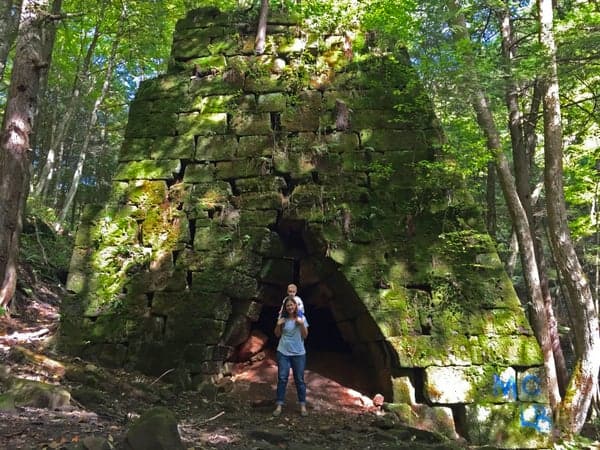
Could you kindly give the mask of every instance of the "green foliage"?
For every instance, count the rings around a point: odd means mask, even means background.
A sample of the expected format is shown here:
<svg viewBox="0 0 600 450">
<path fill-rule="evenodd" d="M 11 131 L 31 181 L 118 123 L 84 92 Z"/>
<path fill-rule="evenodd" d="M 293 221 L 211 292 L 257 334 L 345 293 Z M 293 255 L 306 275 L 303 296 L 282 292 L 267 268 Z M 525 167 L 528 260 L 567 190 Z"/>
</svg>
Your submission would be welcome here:
<svg viewBox="0 0 600 450">
<path fill-rule="evenodd" d="M 70 235 L 56 233 L 51 226 L 55 221 L 53 211 L 33 202 L 29 202 L 27 206 L 27 214 L 21 239 L 20 260 L 30 264 L 34 272 L 49 280 L 59 281 L 67 273 L 72 252 L 73 240 Z"/>
</svg>

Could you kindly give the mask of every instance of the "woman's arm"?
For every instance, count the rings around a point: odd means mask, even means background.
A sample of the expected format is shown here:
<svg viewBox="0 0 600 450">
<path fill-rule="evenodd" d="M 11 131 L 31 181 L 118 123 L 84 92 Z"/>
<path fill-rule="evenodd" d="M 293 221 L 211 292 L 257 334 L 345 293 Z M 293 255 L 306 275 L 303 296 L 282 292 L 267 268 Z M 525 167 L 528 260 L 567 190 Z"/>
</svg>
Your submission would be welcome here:
<svg viewBox="0 0 600 450">
<path fill-rule="evenodd" d="M 304 339 L 307 337 L 308 333 L 308 328 L 306 327 L 304 318 L 297 317 L 296 321 L 300 327 L 300 330 L 302 338 Z"/>
<path fill-rule="evenodd" d="M 277 338 L 281 337 L 283 324 L 285 323 L 285 319 L 284 318 L 280 318 L 279 320 L 278 318 L 276 325 L 274 329 L 274 333 Z"/>
</svg>

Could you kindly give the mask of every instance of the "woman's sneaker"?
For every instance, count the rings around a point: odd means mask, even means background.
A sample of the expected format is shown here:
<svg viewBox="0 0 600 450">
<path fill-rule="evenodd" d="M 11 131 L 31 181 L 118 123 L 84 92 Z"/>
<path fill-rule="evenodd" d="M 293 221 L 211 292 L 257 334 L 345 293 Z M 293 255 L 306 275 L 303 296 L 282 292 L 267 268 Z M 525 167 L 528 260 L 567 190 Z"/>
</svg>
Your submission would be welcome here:
<svg viewBox="0 0 600 450">
<path fill-rule="evenodd" d="M 279 404 L 273 412 L 272 415 L 275 417 L 277 417 L 281 415 L 282 410 L 282 406 L 280 405 Z"/>
</svg>

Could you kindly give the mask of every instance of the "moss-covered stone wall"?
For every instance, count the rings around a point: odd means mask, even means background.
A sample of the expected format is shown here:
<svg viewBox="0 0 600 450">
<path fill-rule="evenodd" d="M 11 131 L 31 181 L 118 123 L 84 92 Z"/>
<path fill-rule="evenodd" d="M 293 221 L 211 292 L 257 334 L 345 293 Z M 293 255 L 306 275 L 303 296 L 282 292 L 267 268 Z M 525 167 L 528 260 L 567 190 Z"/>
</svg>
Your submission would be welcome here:
<svg viewBox="0 0 600 450">
<path fill-rule="evenodd" d="M 448 436 L 464 435 L 472 443 L 510 448 L 543 447 L 551 429 L 542 369 L 542 355 L 516 295 L 482 223 L 480 210 L 463 191 L 459 181 L 422 163 L 442 160 L 440 145 L 442 136 L 430 103 L 405 55 L 385 55 L 369 47 L 363 34 L 316 36 L 289 16 L 270 15 L 266 53 L 258 57 L 253 53 L 255 19 L 202 8 L 191 12 L 177 24 L 168 74 L 142 82 L 132 105 L 111 199 L 106 205 L 87 207 L 79 228 L 68 281 L 72 296 L 63 304 L 61 342 L 65 349 L 117 366 L 129 366 L 158 375 L 172 368 L 186 386 L 228 371 L 228 361 L 266 308 L 278 307 L 289 281 L 298 283 L 310 314 L 327 307 L 340 335 L 371 373 L 374 385 L 393 401 L 389 408 L 412 424 L 433 423 Z M 350 35 L 353 39 L 351 52 L 345 45 Z"/>
</svg>

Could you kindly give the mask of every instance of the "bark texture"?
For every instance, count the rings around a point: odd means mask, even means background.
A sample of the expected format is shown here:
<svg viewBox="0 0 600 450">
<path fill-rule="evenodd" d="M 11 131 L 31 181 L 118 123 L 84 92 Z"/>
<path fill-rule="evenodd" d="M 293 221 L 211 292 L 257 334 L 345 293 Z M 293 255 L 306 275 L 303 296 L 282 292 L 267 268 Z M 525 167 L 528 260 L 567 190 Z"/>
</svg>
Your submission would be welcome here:
<svg viewBox="0 0 600 450">
<path fill-rule="evenodd" d="M 259 20 L 257 28 L 257 32 L 255 42 L 255 53 L 259 55 L 263 54 L 265 50 L 266 44 L 267 20 L 268 18 L 269 4 L 268 0 L 261 0 L 261 6 L 259 16 Z"/>
<path fill-rule="evenodd" d="M 497 12 L 502 38 L 502 51 L 506 83 L 505 88 L 505 98 L 508 114 L 508 126 L 511 138 L 511 143 L 516 186 L 519 197 L 527 216 L 533 241 L 541 288 L 557 371 L 559 389 L 564 393 L 569 377 L 565 360 L 560 343 L 560 337 L 547 275 L 543 246 L 534 215 L 531 191 L 531 163 L 533 159 L 533 152 L 536 148 L 527 147 L 527 143 L 533 140 L 525 134 L 528 132 L 535 135 L 535 125 L 539 108 L 540 91 L 534 89 L 533 94 L 538 96 L 531 99 L 532 109 L 529 116 L 533 126 L 525 127 L 524 118 L 520 105 L 522 101 L 519 94 L 522 90 L 513 75 L 512 64 L 517 48 L 513 35 L 512 26 L 507 2 Z"/>
<path fill-rule="evenodd" d="M 575 315 L 575 336 L 577 359 L 567 391 L 559 412 L 559 425 L 562 431 L 568 434 L 579 432 L 584 425 L 588 410 L 597 387 L 600 364 L 600 335 L 597 311 L 594 304 L 590 287 L 578 258 L 569 230 L 566 204 L 564 196 L 563 173 L 562 129 L 556 56 L 556 46 L 553 33 L 553 6 L 551 0 L 538 0 L 540 28 L 540 42 L 547 56 L 545 76 L 543 80 L 543 103 L 545 167 L 544 175 L 547 204 L 549 235 L 555 262 L 568 292 L 567 299 L 571 304 L 571 309 Z"/>
<path fill-rule="evenodd" d="M 48 0 L 23 0 L 20 23 L 10 87 L 0 137 L 0 305 L 6 307 L 13 297 L 16 288 L 19 241 L 22 225 L 22 219 L 29 186 L 30 142 L 37 102 L 40 74 L 47 64 L 42 55 L 42 15 L 47 9 Z"/>
<path fill-rule="evenodd" d="M 517 237 L 523 264 L 523 271 L 529 296 L 532 300 L 532 317 L 533 327 L 544 356 L 544 365 L 547 381 L 549 400 L 551 406 L 555 411 L 561 401 L 557 381 L 556 367 L 552 347 L 552 342 L 548 327 L 543 295 L 542 295 L 534 245 L 526 212 L 520 200 L 508 160 L 502 150 L 500 138 L 484 88 L 478 80 L 474 55 L 466 48 L 464 56 L 470 78 L 465 84 L 468 88 L 471 104 L 476 114 L 478 124 L 485 136 L 487 146 L 494 158 L 497 174 Z M 466 20 L 460 9 L 460 5 L 454 0 L 448 0 L 450 15 L 449 22 L 455 39 L 460 42 L 470 42 Z"/>
<path fill-rule="evenodd" d="M 0 81 L 3 79 L 7 61 L 10 50 L 15 41 L 17 34 L 20 19 L 21 7 L 21 0 L 0 0 Z"/>
</svg>

